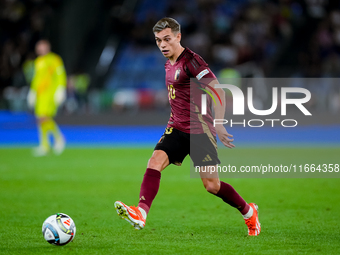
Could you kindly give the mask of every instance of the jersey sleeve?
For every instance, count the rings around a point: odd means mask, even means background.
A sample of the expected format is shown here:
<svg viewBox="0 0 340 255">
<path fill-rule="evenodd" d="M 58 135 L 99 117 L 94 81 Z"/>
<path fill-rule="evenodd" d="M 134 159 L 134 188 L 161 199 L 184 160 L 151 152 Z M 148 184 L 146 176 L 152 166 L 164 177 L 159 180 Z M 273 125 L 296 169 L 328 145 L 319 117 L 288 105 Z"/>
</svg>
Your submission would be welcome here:
<svg viewBox="0 0 340 255">
<path fill-rule="evenodd" d="M 205 82 L 203 83 L 208 83 L 213 80 L 217 79 L 213 72 L 211 70 L 208 65 L 203 59 L 202 57 L 196 54 L 191 58 L 191 59 L 187 61 L 186 68 L 187 68 L 186 72 L 190 74 L 189 76 L 192 78 L 196 78 L 198 81 L 204 78 Z"/>
<path fill-rule="evenodd" d="M 39 69 L 41 65 L 42 64 L 38 63 L 42 61 L 38 58 L 34 60 L 34 68 L 33 77 L 31 83 L 30 89 L 36 92 L 37 92 L 38 88 L 39 80 L 40 78 L 38 74 L 39 73 Z"/>
<path fill-rule="evenodd" d="M 57 56 L 56 60 L 55 61 L 55 69 L 57 81 L 57 85 L 59 86 L 63 86 L 61 87 L 66 88 L 67 80 L 66 72 L 64 66 L 63 62 L 61 58 L 62 57 Z"/>
</svg>

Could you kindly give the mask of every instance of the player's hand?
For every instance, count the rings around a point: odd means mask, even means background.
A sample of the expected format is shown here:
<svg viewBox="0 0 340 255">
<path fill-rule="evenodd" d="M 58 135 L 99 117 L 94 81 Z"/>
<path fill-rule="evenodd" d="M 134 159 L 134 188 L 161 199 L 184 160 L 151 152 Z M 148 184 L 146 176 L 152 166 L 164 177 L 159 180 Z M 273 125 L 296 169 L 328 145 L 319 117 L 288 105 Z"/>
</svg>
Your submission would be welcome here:
<svg viewBox="0 0 340 255">
<path fill-rule="evenodd" d="M 36 100 L 36 92 L 34 90 L 30 89 L 27 96 L 27 103 L 29 108 L 32 109 L 34 108 Z"/>
<path fill-rule="evenodd" d="M 216 131 L 218 136 L 220 140 L 226 147 L 230 148 L 234 148 L 235 146 L 235 145 L 231 143 L 235 140 L 231 138 L 234 136 L 230 134 L 226 131 L 226 130 L 223 125 L 220 125 L 216 126 Z"/>
<path fill-rule="evenodd" d="M 56 91 L 54 95 L 54 100 L 55 102 L 58 106 L 64 103 L 66 99 L 66 91 L 64 87 L 63 86 L 59 86 Z"/>
</svg>

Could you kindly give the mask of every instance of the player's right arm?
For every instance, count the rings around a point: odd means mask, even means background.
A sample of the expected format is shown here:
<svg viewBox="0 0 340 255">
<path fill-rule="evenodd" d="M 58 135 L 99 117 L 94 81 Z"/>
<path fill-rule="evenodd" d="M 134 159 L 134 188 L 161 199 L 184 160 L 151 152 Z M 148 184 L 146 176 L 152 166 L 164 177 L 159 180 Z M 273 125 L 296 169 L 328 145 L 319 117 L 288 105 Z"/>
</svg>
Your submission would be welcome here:
<svg viewBox="0 0 340 255">
<path fill-rule="evenodd" d="M 34 62 L 34 71 L 33 76 L 30 87 L 27 97 L 27 101 L 29 108 L 34 108 L 36 101 L 38 85 L 38 80 L 39 78 L 37 74 L 37 63 L 38 59 L 37 58 Z"/>
<path fill-rule="evenodd" d="M 61 58 L 58 55 L 55 61 L 55 74 L 57 87 L 54 96 L 54 100 L 55 102 L 58 106 L 63 103 L 66 99 L 66 92 L 67 78 L 66 73 L 63 62 Z"/>
</svg>

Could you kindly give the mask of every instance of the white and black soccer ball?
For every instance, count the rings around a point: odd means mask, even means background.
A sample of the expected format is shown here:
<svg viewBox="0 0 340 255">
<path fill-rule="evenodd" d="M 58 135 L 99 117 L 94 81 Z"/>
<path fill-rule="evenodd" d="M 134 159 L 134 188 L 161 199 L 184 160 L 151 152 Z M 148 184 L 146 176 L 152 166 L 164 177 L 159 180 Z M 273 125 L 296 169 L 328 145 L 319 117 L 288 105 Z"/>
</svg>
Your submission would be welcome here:
<svg viewBox="0 0 340 255">
<path fill-rule="evenodd" d="M 45 240 L 51 244 L 57 245 L 62 246 L 60 245 L 65 245 L 73 240 L 74 237 L 76 233 L 76 227 L 74 222 L 71 217 L 63 213 L 58 213 L 53 215 L 52 215 L 45 220 L 42 227 L 42 232 L 45 239 Z"/>
</svg>

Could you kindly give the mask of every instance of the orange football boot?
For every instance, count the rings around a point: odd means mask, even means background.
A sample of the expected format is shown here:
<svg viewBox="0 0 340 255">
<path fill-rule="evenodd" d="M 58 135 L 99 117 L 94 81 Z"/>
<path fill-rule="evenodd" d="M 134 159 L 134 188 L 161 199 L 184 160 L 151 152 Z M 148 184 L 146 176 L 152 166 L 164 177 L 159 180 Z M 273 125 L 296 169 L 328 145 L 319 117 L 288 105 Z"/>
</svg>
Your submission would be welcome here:
<svg viewBox="0 0 340 255">
<path fill-rule="evenodd" d="M 253 214 L 250 218 L 246 219 L 245 218 L 245 223 L 248 227 L 248 235 L 251 236 L 256 236 L 260 234 L 261 230 L 261 225 L 258 218 L 258 206 L 254 203 L 249 203 L 249 207 L 250 205 L 253 209 Z"/>
<path fill-rule="evenodd" d="M 137 230 L 143 229 L 145 225 L 145 220 L 140 211 L 138 205 L 137 207 L 133 206 L 128 206 L 124 204 L 124 203 L 120 201 L 116 201 L 114 204 L 115 206 L 115 208 L 119 216 L 127 221 Z"/>
</svg>

